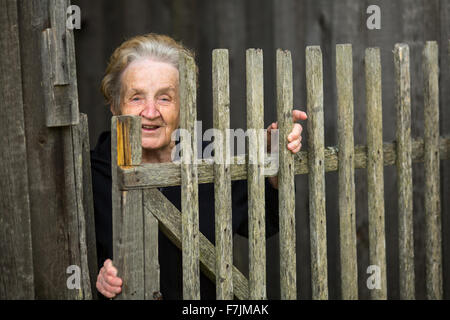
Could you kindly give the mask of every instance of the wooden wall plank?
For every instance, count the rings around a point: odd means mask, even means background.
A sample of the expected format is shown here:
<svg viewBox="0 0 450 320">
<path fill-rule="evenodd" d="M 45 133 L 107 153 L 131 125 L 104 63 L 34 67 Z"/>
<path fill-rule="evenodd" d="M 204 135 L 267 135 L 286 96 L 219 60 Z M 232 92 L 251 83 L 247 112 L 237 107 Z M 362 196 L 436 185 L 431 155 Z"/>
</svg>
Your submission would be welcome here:
<svg viewBox="0 0 450 320">
<path fill-rule="evenodd" d="M 93 202 L 92 181 L 90 155 L 90 143 L 89 136 L 88 119 L 86 114 L 80 114 L 80 122 L 78 126 L 81 149 L 82 174 L 79 181 L 82 185 L 79 187 L 82 191 L 82 197 L 84 216 L 84 221 L 85 225 L 79 227 L 85 230 L 87 257 L 87 263 L 88 271 L 85 268 L 84 272 L 89 272 L 89 279 L 91 284 L 92 298 L 97 297 L 96 285 L 98 265 L 97 256 L 96 236 L 95 227 L 95 218 Z M 79 155 L 75 154 L 76 158 Z"/>
<path fill-rule="evenodd" d="M 0 4 L 2 8 L 0 15 L 0 27 L 2 31 L 0 35 L 0 111 L 3 121 L 0 127 L 0 151 L 1 155 L 0 168 L 0 189 L 2 193 L 0 200 L 0 282 L 0 299 L 31 299 L 35 298 L 32 252 L 30 207 L 26 142 L 23 104 L 22 95 L 22 80 L 19 35 L 18 7 L 17 1 L 2 0 Z"/>
<path fill-rule="evenodd" d="M 78 226 L 77 203 L 72 200 L 77 198 L 76 194 L 74 156 L 73 152 L 71 131 L 69 127 L 54 128 L 50 129 L 46 127 L 44 91 L 42 85 L 42 62 L 35 54 L 41 52 L 41 32 L 50 26 L 49 7 L 50 1 L 18 1 L 18 13 L 20 24 L 20 35 L 24 115 L 27 155 L 30 198 L 31 222 L 34 272 L 35 295 L 36 299 L 75 299 L 81 297 L 78 290 L 70 289 L 67 285 L 68 276 L 67 268 L 74 265 L 80 267 L 80 254 L 78 240 Z"/>
<path fill-rule="evenodd" d="M 68 147 L 67 153 L 73 153 L 73 164 L 66 167 L 70 168 L 72 166 L 74 170 L 73 182 L 76 196 L 72 199 L 68 199 L 67 203 L 73 202 L 73 206 L 70 232 L 74 241 L 73 245 L 78 246 L 77 255 L 73 258 L 78 260 L 77 264 L 80 268 L 81 272 L 80 288 L 77 297 L 79 299 L 91 299 L 97 295 L 95 284 L 97 276 L 96 271 L 98 267 L 96 257 L 95 221 L 94 217 L 90 168 L 88 136 L 87 127 L 87 116 L 83 114 L 80 117 L 80 124 L 70 127 L 70 140 L 66 143 Z"/>
</svg>

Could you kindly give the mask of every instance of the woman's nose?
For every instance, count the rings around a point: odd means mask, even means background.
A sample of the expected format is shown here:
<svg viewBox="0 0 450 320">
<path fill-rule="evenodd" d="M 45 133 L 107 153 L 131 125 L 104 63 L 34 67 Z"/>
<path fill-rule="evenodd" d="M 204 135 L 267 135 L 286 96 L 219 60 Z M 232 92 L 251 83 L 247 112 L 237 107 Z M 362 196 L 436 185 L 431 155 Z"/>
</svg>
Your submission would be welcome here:
<svg viewBox="0 0 450 320">
<path fill-rule="evenodd" d="M 160 115 L 159 111 L 154 101 L 146 101 L 145 107 L 144 108 L 141 113 L 141 117 L 142 116 L 146 118 L 153 119 L 159 117 Z"/>
</svg>

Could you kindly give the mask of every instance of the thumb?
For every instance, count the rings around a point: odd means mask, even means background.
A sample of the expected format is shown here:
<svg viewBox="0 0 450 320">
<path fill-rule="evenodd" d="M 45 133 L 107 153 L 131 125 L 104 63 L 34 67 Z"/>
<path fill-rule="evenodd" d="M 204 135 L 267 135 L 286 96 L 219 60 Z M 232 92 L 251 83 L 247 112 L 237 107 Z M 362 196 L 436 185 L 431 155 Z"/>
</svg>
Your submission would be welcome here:
<svg viewBox="0 0 450 320">
<path fill-rule="evenodd" d="M 117 272 L 117 268 L 113 265 L 113 261 L 109 259 L 107 259 L 104 264 L 106 270 L 106 274 L 107 273 L 113 276 L 117 276 L 118 270 Z"/>
<path fill-rule="evenodd" d="M 112 265 L 112 261 L 111 259 L 107 259 L 106 261 L 105 259 L 104 266 L 106 268 L 108 268 L 112 266 L 113 264 Z"/>
</svg>

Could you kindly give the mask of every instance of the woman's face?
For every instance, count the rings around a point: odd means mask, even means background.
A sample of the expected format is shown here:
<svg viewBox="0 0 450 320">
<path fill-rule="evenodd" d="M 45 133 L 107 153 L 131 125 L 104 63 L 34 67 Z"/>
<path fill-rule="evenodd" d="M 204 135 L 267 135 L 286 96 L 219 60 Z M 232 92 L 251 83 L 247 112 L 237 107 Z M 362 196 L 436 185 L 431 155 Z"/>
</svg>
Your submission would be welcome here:
<svg viewBox="0 0 450 320">
<path fill-rule="evenodd" d="M 130 115 L 141 116 L 142 120 L 142 147 L 147 150 L 162 150 L 170 145 L 172 132 L 178 128 L 179 124 L 179 74 L 177 69 L 168 63 L 160 62 L 148 59 L 143 59 L 132 62 L 125 70 L 122 75 L 122 96 L 120 108 L 121 115 Z"/>
</svg>

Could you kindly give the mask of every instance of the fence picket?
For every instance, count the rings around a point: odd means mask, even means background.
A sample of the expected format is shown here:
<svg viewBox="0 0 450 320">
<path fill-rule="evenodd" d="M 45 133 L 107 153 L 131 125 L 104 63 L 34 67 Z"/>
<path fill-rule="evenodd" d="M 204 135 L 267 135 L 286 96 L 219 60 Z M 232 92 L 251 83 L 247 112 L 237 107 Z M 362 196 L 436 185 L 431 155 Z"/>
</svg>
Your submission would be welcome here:
<svg viewBox="0 0 450 320">
<path fill-rule="evenodd" d="M 291 300 L 296 299 L 297 295 L 296 276 L 296 245 L 295 222 L 295 200 L 294 183 L 295 173 L 294 158 L 290 151 L 286 147 L 288 135 L 292 129 L 293 90 L 292 65 L 291 52 L 277 49 L 276 66 L 277 70 L 276 75 L 277 97 L 277 115 L 279 134 L 279 173 L 278 178 L 279 192 L 280 254 L 280 277 L 281 299 L 286 300 Z"/>
<path fill-rule="evenodd" d="M 425 46 L 423 53 L 424 91 L 424 147 L 425 191 L 425 202 L 426 272 L 427 299 L 442 299 L 443 295 L 442 282 L 443 284 L 442 269 L 441 218 L 440 197 L 440 176 L 439 133 L 439 77 L 438 54 L 438 46 L 436 42 L 432 41 L 428 41 Z"/>
<path fill-rule="evenodd" d="M 198 196 L 197 153 L 197 140 L 195 127 L 196 117 L 196 76 L 195 63 L 193 58 L 181 53 L 179 63 L 180 93 L 180 100 L 184 104 L 180 106 L 180 128 L 186 130 L 184 134 L 180 134 L 181 146 L 181 205 L 183 214 L 182 217 L 182 255 L 183 277 L 183 300 L 200 300 L 200 279 L 199 256 L 199 219 Z"/>
<path fill-rule="evenodd" d="M 400 298 L 410 300 L 415 298 L 414 251 L 413 224 L 412 159 L 411 128 L 411 108 L 410 85 L 410 69 L 409 46 L 405 44 L 395 44 L 394 57 L 396 85 L 396 102 L 397 116 L 396 123 L 397 131 L 396 135 L 397 141 L 397 160 L 396 164 L 398 181 L 397 186 L 398 191 L 399 239 L 399 268 Z"/>
<path fill-rule="evenodd" d="M 324 126 L 323 103 L 323 66 L 321 49 L 317 46 L 310 46 L 306 48 L 306 77 L 307 99 L 309 150 L 308 154 L 309 180 L 310 225 L 311 266 L 312 288 L 312 299 L 328 299 L 327 268 L 326 228 L 325 193 L 325 172 L 324 167 L 325 163 L 324 150 Z"/>
<path fill-rule="evenodd" d="M 246 51 L 247 93 L 247 132 L 249 133 L 248 140 L 248 156 L 247 163 L 248 167 L 247 176 L 248 183 L 249 245 L 249 287 L 250 299 L 255 300 L 262 300 L 267 298 L 266 293 L 266 252 L 265 229 L 265 190 L 264 163 L 264 135 L 262 135 L 264 126 L 264 96 L 263 73 L 263 55 L 262 50 L 250 49 Z"/>
<path fill-rule="evenodd" d="M 353 101 L 353 64 L 352 47 L 350 44 L 336 45 L 336 75 L 338 110 L 338 118 L 337 122 L 338 128 L 339 167 L 338 171 L 339 175 L 339 219 L 340 241 L 341 288 L 341 293 L 342 299 L 349 300 L 358 299 L 358 279 L 356 241 L 355 193 L 354 166 L 354 148 L 353 125 L 354 110 Z"/>
<path fill-rule="evenodd" d="M 214 169 L 215 223 L 216 266 L 216 276 L 219 281 L 216 281 L 216 298 L 219 300 L 229 300 L 233 299 L 233 279 L 232 268 L 233 264 L 232 225 L 232 221 L 231 174 L 229 161 L 230 157 L 230 147 L 229 140 L 227 135 L 230 121 L 229 106 L 230 102 L 229 89 L 229 63 L 228 50 L 222 49 L 215 49 L 212 55 L 212 66 L 213 70 L 212 74 L 213 94 L 213 118 L 214 128 L 222 134 L 215 136 L 214 145 L 214 154 L 215 158 Z"/>
<path fill-rule="evenodd" d="M 380 273 L 376 275 L 373 285 L 370 289 L 370 294 L 372 299 L 387 299 L 386 270 L 386 258 L 384 208 L 383 142 L 382 123 L 382 102 L 381 79 L 381 71 L 380 52 L 379 48 L 367 48 L 365 54 L 366 99 L 367 108 L 366 113 L 367 139 L 367 166 L 368 200 L 369 240 L 369 259 L 370 265 L 376 267 L 373 272 Z"/>
</svg>

